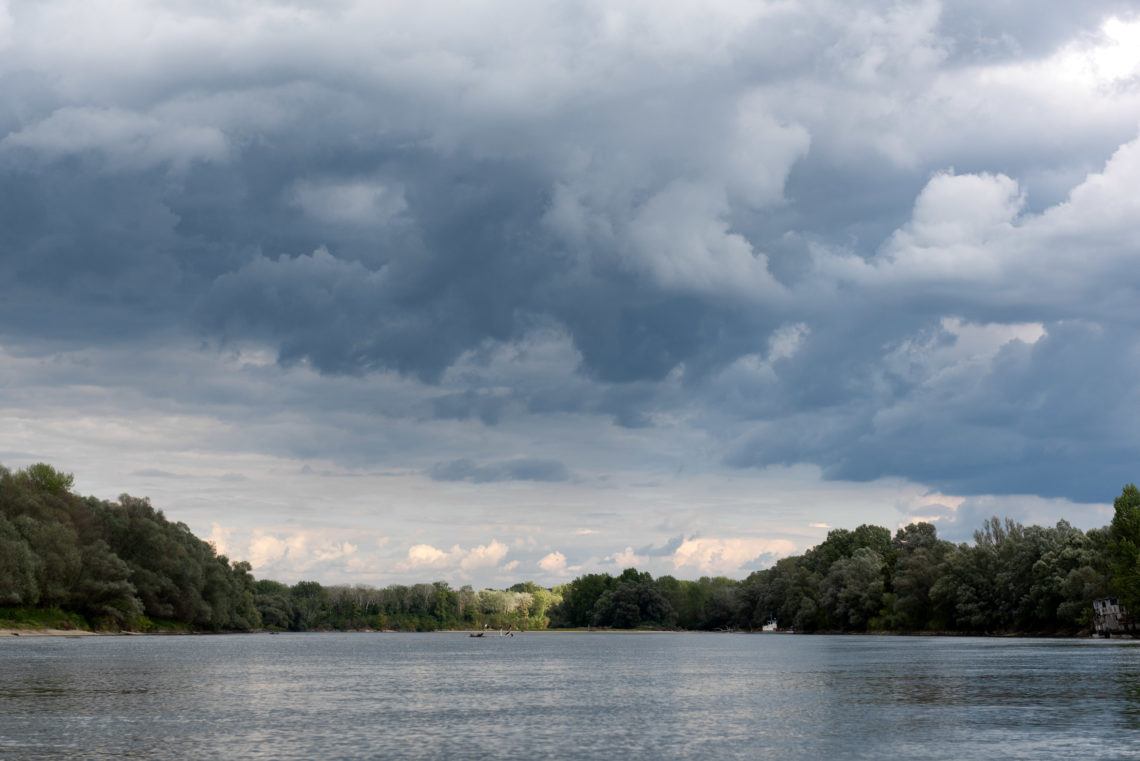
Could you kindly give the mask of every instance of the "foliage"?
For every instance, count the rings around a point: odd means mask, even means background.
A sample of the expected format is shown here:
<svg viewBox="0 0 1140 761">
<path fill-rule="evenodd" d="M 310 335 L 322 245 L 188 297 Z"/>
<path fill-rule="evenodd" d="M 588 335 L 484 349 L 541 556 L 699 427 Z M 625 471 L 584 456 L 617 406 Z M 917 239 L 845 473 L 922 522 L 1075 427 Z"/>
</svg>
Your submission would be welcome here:
<svg viewBox="0 0 1140 761">
<path fill-rule="evenodd" d="M 597 626 L 621 628 L 636 628 L 640 626 L 671 626 L 676 615 L 672 606 L 648 573 L 639 573 L 634 569 L 626 569 L 613 585 L 600 595 L 595 602 L 592 614 L 593 624 Z"/>
<path fill-rule="evenodd" d="M 0 628 L 33 629 L 86 630 L 91 626 L 84 617 L 76 613 L 68 612 L 55 608 L 25 607 L 0 607 Z"/>
<path fill-rule="evenodd" d="M 1123 488 L 1122 493 L 1114 502 L 1114 516 L 1111 523 L 1110 550 L 1112 579 L 1122 603 L 1133 611 L 1140 611 L 1140 490 L 1133 484 L 1128 484 Z"/>
<path fill-rule="evenodd" d="M 48 464 L 38 463 L 28 467 L 16 475 L 34 488 L 52 494 L 59 495 L 69 491 L 73 485 L 74 479 L 72 474 L 58 471 Z"/>
<path fill-rule="evenodd" d="M 1026 526 L 992 517 L 975 534 L 972 545 L 942 541 L 931 523 L 913 523 L 892 534 L 885 528 L 864 524 L 852 530 L 833 529 L 819 545 L 740 580 L 708 576 L 692 581 L 626 569 L 618 575 L 591 572 L 550 590 L 528 580 L 504 590 L 453 588 L 445 581 L 384 587 L 324 585 L 310 579 L 291 585 L 253 577 L 249 562 L 232 562 L 143 499 L 124 494 L 114 503 L 71 493 L 73 477 L 40 462 L 16 473 L 0 467 L 0 619 L 16 626 L 153 630 L 340 630 L 539 629 L 549 627 L 680 628 L 716 630 L 757 629 L 770 621 L 801 631 L 1075 632 L 1089 628 L 1092 600 L 1117 595 L 1133 611 L 1140 610 L 1140 489 L 1129 483 L 1116 501 L 1112 526 L 1084 532 L 1061 520 L 1054 527 Z"/>
<path fill-rule="evenodd" d="M 593 625 L 595 606 L 604 593 L 614 588 L 618 582 L 608 574 L 587 574 L 577 578 L 561 589 L 563 599 L 562 604 L 552 617 L 558 625 L 572 627 L 581 627 Z"/>
<path fill-rule="evenodd" d="M 94 628 L 137 629 L 153 627 L 155 621 L 165 620 L 199 629 L 224 630 L 259 628 L 261 619 L 254 605 L 253 584 L 249 563 L 232 563 L 217 554 L 212 546 L 194 536 L 184 524 L 170 522 L 146 500 L 123 495 L 115 503 L 71 494 L 72 477 L 40 462 L 16 473 L 0 467 L 0 604 L 21 608 L 36 607 L 80 616 Z"/>
</svg>

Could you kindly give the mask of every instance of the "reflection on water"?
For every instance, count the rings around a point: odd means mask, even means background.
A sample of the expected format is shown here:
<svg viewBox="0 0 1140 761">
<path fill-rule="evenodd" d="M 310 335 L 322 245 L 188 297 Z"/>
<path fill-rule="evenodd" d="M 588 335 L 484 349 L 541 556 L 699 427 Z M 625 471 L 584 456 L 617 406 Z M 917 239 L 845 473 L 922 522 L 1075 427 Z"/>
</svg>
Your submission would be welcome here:
<svg viewBox="0 0 1140 761">
<path fill-rule="evenodd" d="M 538 758 L 563 759 L 821 758 L 1012 759 L 1135 758 L 1140 742 L 1140 643 L 1122 641 L 676 634 L 533 633 L 511 639 L 471 639 L 462 634 L 329 634 L 0 640 L 0 759 L 131 758 L 312 759 Z"/>
</svg>

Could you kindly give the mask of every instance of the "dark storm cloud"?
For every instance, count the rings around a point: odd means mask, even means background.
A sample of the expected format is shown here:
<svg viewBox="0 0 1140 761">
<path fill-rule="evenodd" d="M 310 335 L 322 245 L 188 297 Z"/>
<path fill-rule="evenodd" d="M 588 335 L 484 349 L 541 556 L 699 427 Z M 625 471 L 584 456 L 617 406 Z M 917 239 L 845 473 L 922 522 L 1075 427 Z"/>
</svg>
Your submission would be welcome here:
<svg viewBox="0 0 1140 761">
<path fill-rule="evenodd" d="M 388 368 L 434 381 L 465 351 L 477 350 L 483 343 L 519 339 L 540 316 L 554 315 L 572 328 L 588 368 L 607 378 L 659 377 L 696 348 L 695 336 L 689 334 L 683 302 L 670 307 L 669 298 L 652 293 L 644 304 L 598 276 L 568 277 L 569 262 L 538 224 L 547 205 L 544 193 L 550 178 L 536 178 L 508 162 L 465 162 L 461 157 L 416 156 L 409 168 L 389 168 L 385 179 L 401 189 L 406 206 L 392 225 L 391 240 L 374 239 L 370 250 L 358 250 L 329 230 L 320 248 L 295 254 L 260 255 L 235 270 L 219 274 L 197 303 L 196 318 L 211 333 L 225 337 L 268 339 L 279 346 L 284 363 L 305 359 L 323 372 L 338 373 Z M 272 246 L 279 251 L 296 251 L 316 240 L 284 239 L 279 231 Z M 288 187 L 280 182 L 271 195 L 281 196 Z"/>
<path fill-rule="evenodd" d="M 1119 188 L 1105 200 L 1064 203 L 1060 180 L 1039 198 L 1020 178 L 1094 171 L 1136 131 L 1136 101 L 1126 90 L 1083 109 L 1015 83 L 1026 102 L 1005 107 L 1008 92 L 970 73 L 990 61 L 1035 63 L 1075 38 L 1090 39 L 1113 4 L 883 3 L 752 9 L 727 3 L 702 13 L 629 10 L 629 25 L 605 8 L 573 5 L 444 18 L 428 8 L 376 9 L 346 3 L 336 14 L 298 6 L 295 19 L 274 5 L 214 6 L 199 21 L 219 28 L 145 51 L 151 65 L 127 68 L 96 39 L 80 64 L 31 34 L 15 38 L 3 79 L 13 97 L 0 108 L 0 338 L 9 343 L 63 342 L 81 346 L 191 336 L 220 347 L 265 346 L 282 367 L 309 366 L 327 377 L 365 377 L 390 372 L 432 387 L 406 414 L 492 425 L 530 415 L 600 415 L 629 430 L 677 419 L 711 433 L 736 468 L 814 462 L 831 478 L 866 480 L 895 474 L 961 493 L 1016 492 L 1096 498 L 1123 479 L 1140 441 L 1117 421 L 1135 417 L 1135 240 L 1124 223 L 1134 155 L 1124 155 L 1103 178 Z M 455 460 L 432 467 L 430 477 L 449 481 L 568 480 L 571 471 L 558 460 Z M 565 336 L 569 372 L 526 375 L 510 360 L 481 365 L 481 356 L 522 346 L 544 329 Z M 964 339 L 943 326 L 947 318 L 976 326 L 1039 323 L 1046 333 L 1036 344 L 1006 339 L 984 352 L 945 359 Z M 304 440 L 305 453 L 343 455 L 350 445 Z M 227 38 L 230 13 L 266 22 Z M 1052 108 L 1057 133 L 1041 129 L 1037 108 Z M 323 413 L 335 400 L 305 401 Z M 182 6 L 160 7 L 177 21 Z"/>
<path fill-rule="evenodd" d="M 21 166 L 7 169 L 0 184 L 0 224 L 5 232 L 0 241 L 0 259 L 7 274 L 0 286 L 4 332 L 18 335 L 86 339 L 134 334 L 152 329 L 156 321 L 167 323 L 177 302 L 186 300 L 180 292 L 182 274 L 173 217 L 154 192 L 161 179 L 151 176 L 118 176 L 89 172 L 79 160 L 50 165 L 35 172 Z"/>
<path fill-rule="evenodd" d="M 431 401 L 434 417 L 444 419 L 467 420 L 475 417 L 488 425 L 494 425 L 501 419 L 504 409 L 510 400 L 504 396 L 468 391 L 437 397 Z"/>
<path fill-rule="evenodd" d="M 770 409 L 761 412 L 768 421 L 730 456 L 737 466 L 803 462 L 822 462 L 827 478 L 864 481 L 899 473 L 947 492 L 1033 494 L 1103 500 L 1132 476 L 1140 439 L 1124 421 L 1131 420 L 1138 401 L 1135 333 L 1131 330 L 1106 331 L 1087 324 L 1059 323 L 1046 326 L 1049 333 L 1031 346 L 1017 341 L 1004 345 L 991 364 L 938 381 L 892 376 L 862 352 L 854 359 L 837 348 L 830 362 L 813 362 L 799 372 L 827 374 L 834 382 L 815 382 L 794 371 L 786 375 L 792 389 L 780 385 L 772 402 L 797 411 L 783 416 Z"/>
<path fill-rule="evenodd" d="M 676 535 L 660 546 L 655 546 L 651 545 L 635 550 L 634 555 L 654 558 L 663 557 L 669 557 L 673 555 L 680 546 L 684 543 L 685 539 L 684 535 Z"/>
</svg>

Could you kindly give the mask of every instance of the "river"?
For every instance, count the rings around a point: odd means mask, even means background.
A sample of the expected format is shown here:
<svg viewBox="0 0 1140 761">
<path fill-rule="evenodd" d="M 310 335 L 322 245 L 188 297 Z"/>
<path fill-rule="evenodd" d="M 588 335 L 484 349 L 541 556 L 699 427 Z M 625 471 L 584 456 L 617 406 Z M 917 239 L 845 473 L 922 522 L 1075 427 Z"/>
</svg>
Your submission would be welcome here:
<svg viewBox="0 0 1140 761">
<path fill-rule="evenodd" d="M 377 759 L 803 759 L 1134 759 L 1140 756 L 1140 641 L 855 636 L 572 633 L 547 632 L 478 639 L 461 634 L 316 634 L 0 639 L 0 759 Z"/>
</svg>

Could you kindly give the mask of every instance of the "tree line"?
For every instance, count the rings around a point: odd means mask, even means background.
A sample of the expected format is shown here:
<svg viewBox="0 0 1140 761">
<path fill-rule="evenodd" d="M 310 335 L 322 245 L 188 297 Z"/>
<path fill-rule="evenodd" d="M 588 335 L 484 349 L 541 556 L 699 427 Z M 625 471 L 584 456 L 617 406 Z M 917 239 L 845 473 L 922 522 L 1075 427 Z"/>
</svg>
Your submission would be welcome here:
<svg viewBox="0 0 1140 761">
<path fill-rule="evenodd" d="M 324 586 L 315 581 L 302 581 L 290 586 L 270 579 L 255 580 L 249 562 L 229 560 L 179 522 L 171 522 L 146 499 L 123 494 L 115 502 L 72 494 L 73 476 L 42 463 L 14 472 L 0 466 L 0 619 L 32 618 L 42 622 L 45 617 L 30 615 L 35 611 L 58 611 L 61 622 L 75 626 L 74 615 L 93 628 L 143 630 L 252 630 L 389 629 L 424 631 L 451 628 L 545 628 L 549 610 L 561 599 L 550 590 L 528 582 L 504 590 L 452 588 L 445 582 L 376 588 L 365 586 Z"/>
<path fill-rule="evenodd" d="M 955 544 L 938 538 L 932 523 L 913 523 L 891 535 L 886 528 L 868 525 L 831 531 L 824 542 L 801 555 L 787 557 L 739 582 L 724 577 L 684 581 L 665 576 L 655 580 L 628 570 L 616 578 L 594 573 L 572 581 L 563 592 L 564 603 L 555 616 L 557 624 L 577 626 L 676 626 L 687 629 L 760 629 L 769 622 L 798 631 L 933 631 L 975 633 L 1074 633 L 1090 628 L 1093 600 L 1114 594 L 1111 530 L 1100 529 L 1084 532 L 1063 521 L 1048 529 L 992 518 L 975 535 L 975 544 Z"/>
<path fill-rule="evenodd" d="M 555 626 L 676 626 L 687 629 L 759 629 L 770 622 L 796 631 L 933 631 L 963 633 L 1075 633 L 1090 630 L 1093 600 L 1115 596 L 1131 611 L 1140 613 L 1140 489 L 1129 483 L 1115 501 L 1113 522 L 1107 527 L 1083 531 L 1062 520 L 1052 527 L 1026 526 L 1008 519 L 990 518 L 974 535 L 973 544 L 939 540 L 934 524 L 915 522 L 892 533 L 883 527 L 864 524 L 853 530 L 834 529 L 822 543 L 800 555 L 787 557 L 739 582 L 723 577 L 684 581 L 667 576 L 656 579 L 629 569 L 616 578 L 605 574 L 585 574 L 562 588 L 563 603 L 551 612 Z"/>
<path fill-rule="evenodd" d="M 195 536 L 185 524 L 168 520 L 145 499 L 122 495 L 117 503 L 71 494 L 73 477 L 41 463 L 13 473 L 0 466 L 0 605 L 17 608 L 52 609 L 81 615 L 95 628 L 192 628 L 212 630 L 239 630 L 259 627 L 261 620 L 255 604 L 254 580 L 247 562 L 231 562 Z"/>
<path fill-rule="evenodd" d="M 305 630 L 386 629 L 418 631 L 472 628 L 540 629 L 548 627 L 677 628 L 699 630 L 756 630 L 770 622 L 800 631 L 901 631 L 1073 633 L 1090 629 L 1093 599 L 1116 596 L 1131 610 L 1140 611 L 1140 490 L 1129 484 L 1116 501 L 1112 525 L 1085 532 L 1063 521 L 1050 528 L 991 518 L 975 533 L 973 544 L 942 541 L 931 523 L 913 523 L 895 532 L 873 525 L 831 530 L 820 545 L 739 580 L 717 577 L 684 580 L 627 569 L 618 575 L 591 573 L 550 589 L 526 581 L 505 590 L 453 588 L 443 581 L 382 588 L 254 579 L 248 562 L 229 560 L 179 522 L 171 522 L 146 499 L 122 495 L 116 503 L 72 494 L 73 477 L 42 463 L 14 472 L 0 468 L 0 618 L 17 616 L 21 610 L 52 610 L 81 617 L 96 629 Z"/>
<path fill-rule="evenodd" d="M 363 630 L 434 631 L 446 629 L 542 629 L 549 625 L 549 609 L 561 599 L 550 590 L 529 582 L 517 584 L 506 590 L 483 589 L 476 591 L 469 584 L 457 589 L 442 581 L 409 585 L 393 585 L 380 589 L 365 585 L 346 586 L 342 585 L 324 586 L 314 581 L 303 581 L 291 586 L 273 580 L 260 580 L 255 583 L 255 603 L 261 615 L 262 627 L 271 630 L 309 631 L 316 630 Z"/>
</svg>

